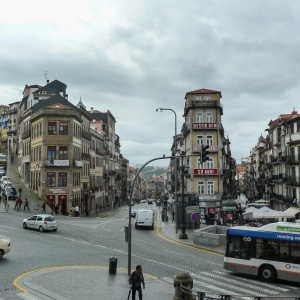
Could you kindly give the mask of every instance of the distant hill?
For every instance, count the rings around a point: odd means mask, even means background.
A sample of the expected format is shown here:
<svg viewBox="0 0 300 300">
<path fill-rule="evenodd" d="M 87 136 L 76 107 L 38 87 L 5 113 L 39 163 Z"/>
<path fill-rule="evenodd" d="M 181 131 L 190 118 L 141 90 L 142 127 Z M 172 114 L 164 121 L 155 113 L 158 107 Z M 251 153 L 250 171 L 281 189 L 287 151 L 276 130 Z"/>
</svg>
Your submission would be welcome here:
<svg viewBox="0 0 300 300">
<path fill-rule="evenodd" d="M 157 176 L 161 175 L 161 174 L 169 172 L 168 171 L 168 167 L 166 166 L 146 166 L 141 172 L 146 180 L 150 180 L 154 174 Z"/>
</svg>

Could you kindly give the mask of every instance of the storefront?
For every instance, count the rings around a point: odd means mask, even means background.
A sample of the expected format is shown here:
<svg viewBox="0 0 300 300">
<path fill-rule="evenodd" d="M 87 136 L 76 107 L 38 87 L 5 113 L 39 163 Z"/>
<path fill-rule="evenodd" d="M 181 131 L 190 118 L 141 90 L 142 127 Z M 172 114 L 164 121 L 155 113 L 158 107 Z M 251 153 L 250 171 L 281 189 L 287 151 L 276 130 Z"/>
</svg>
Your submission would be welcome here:
<svg viewBox="0 0 300 300">
<path fill-rule="evenodd" d="M 238 213 L 237 215 L 238 210 L 237 205 L 235 201 L 231 199 L 230 200 L 231 196 L 230 194 L 227 198 L 227 200 L 225 200 L 222 202 L 222 206 L 221 213 L 223 220 L 224 223 L 232 223 L 238 219 Z"/>
<path fill-rule="evenodd" d="M 205 223 L 205 214 L 207 213 L 209 217 L 210 222 L 214 223 L 215 220 L 218 224 L 220 218 L 221 198 L 219 194 L 215 194 L 213 195 L 200 195 L 199 198 L 200 215 L 200 219 L 201 223 Z"/>
</svg>

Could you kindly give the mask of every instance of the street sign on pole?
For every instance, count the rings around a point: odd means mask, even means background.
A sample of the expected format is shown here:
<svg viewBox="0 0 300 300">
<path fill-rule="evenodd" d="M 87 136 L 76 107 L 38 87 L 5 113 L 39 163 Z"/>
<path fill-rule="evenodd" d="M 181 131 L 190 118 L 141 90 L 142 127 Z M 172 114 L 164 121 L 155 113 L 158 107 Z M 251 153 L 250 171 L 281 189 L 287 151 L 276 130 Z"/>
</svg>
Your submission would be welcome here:
<svg viewBox="0 0 300 300">
<path fill-rule="evenodd" d="M 192 214 L 196 213 L 200 213 L 200 209 L 199 206 L 187 206 L 186 209 L 187 213 L 192 213 Z"/>
<path fill-rule="evenodd" d="M 192 215 L 191 213 L 191 220 L 196 221 L 198 218 L 198 214 L 197 213 L 193 213 Z"/>
</svg>

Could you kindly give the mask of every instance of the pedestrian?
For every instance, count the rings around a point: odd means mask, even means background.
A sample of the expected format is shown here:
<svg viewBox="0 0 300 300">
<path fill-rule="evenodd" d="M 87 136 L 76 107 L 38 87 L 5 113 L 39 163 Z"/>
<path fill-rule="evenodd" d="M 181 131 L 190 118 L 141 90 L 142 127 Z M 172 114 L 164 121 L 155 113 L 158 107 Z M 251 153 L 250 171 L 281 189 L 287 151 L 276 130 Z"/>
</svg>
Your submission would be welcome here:
<svg viewBox="0 0 300 300">
<path fill-rule="evenodd" d="M 207 213 L 205 215 L 205 225 L 209 225 L 209 217 Z"/>
<path fill-rule="evenodd" d="M 59 213 L 59 207 L 57 203 L 54 207 L 54 211 L 56 215 Z"/>
<path fill-rule="evenodd" d="M 30 209 L 29 208 L 29 203 L 27 199 L 28 198 L 25 198 L 25 202 L 24 209 L 24 211 L 27 206 L 29 212 Z"/>
<path fill-rule="evenodd" d="M 142 289 L 141 285 L 143 285 L 143 289 L 145 289 L 145 284 L 143 275 L 142 271 L 142 267 L 141 265 L 137 265 L 136 267 L 136 271 L 132 272 L 129 279 L 129 283 L 130 287 L 132 290 L 132 300 L 135 300 L 136 291 L 138 291 L 139 299 L 140 300 L 142 300 Z"/>
<path fill-rule="evenodd" d="M 162 209 L 161 213 L 161 217 L 163 223 L 164 221 L 164 213 Z"/>
<path fill-rule="evenodd" d="M 19 203 L 19 199 L 17 196 L 15 203 L 14 211 L 15 210 L 17 209 L 18 211 Z"/>
<path fill-rule="evenodd" d="M 173 208 L 172 215 L 172 224 L 174 222 L 175 214 L 174 210 Z"/>
<path fill-rule="evenodd" d="M 75 208 L 75 216 L 78 217 L 79 215 L 79 208 L 77 205 Z"/>
<path fill-rule="evenodd" d="M 102 205 L 99 206 L 100 211 L 100 213 L 102 209 Z"/>
<path fill-rule="evenodd" d="M 20 188 L 18 189 L 19 195 L 20 199 L 22 196 L 22 188 Z"/>
<path fill-rule="evenodd" d="M 11 162 L 15 161 L 14 160 L 14 155 L 11 155 Z"/>
<path fill-rule="evenodd" d="M 45 200 L 42 206 L 42 214 L 46 214 L 46 205 Z"/>
<path fill-rule="evenodd" d="M 19 207 L 21 211 L 22 200 L 23 199 L 19 198 Z"/>
<path fill-rule="evenodd" d="M 52 199 L 51 204 L 51 215 L 53 215 L 54 209 L 54 203 Z"/>
</svg>

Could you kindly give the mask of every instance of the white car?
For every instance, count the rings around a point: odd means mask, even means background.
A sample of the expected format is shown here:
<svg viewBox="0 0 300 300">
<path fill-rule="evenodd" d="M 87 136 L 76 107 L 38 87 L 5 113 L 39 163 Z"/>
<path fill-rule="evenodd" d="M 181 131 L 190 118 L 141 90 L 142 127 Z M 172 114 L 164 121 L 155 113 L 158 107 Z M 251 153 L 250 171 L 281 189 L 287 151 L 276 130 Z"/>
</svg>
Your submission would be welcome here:
<svg viewBox="0 0 300 300">
<path fill-rule="evenodd" d="M 25 219 L 23 221 L 23 228 L 26 229 L 28 228 L 37 229 L 41 232 L 45 231 L 43 230 L 52 231 L 56 231 L 58 228 L 58 222 L 54 216 L 45 214 L 38 214 L 40 215 L 36 215 L 29 217 L 31 218 Z"/>
<path fill-rule="evenodd" d="M 10 250 L 10 241 L 7 237 L 0 235 L 0 261 L 3 257 L 3 255 L 7 254 Z"/>
<path fill-rule="evenodd" d="M 147 200 L 140 200 L 140 203 L 147 203 Z"/>
<path fill-rule="evenodd" d="M 10 177 L 6 176 L 2 176 L 1 181 L 2 184 L 9 182 L 11 182 Z"/>
</svg>

